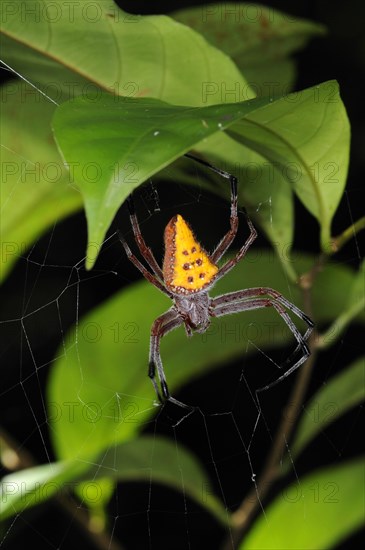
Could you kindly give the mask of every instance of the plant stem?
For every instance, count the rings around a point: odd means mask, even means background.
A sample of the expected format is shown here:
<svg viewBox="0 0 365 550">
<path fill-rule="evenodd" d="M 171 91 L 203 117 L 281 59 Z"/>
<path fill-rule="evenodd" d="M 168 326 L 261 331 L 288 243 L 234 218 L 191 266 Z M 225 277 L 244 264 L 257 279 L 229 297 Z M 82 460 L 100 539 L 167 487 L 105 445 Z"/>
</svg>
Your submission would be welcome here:
<svg viewBox="0 0 365 550">
<path fill-rule="evenodd" d="M 123 546 L 118 542 L 113 541 L 110 533 L 104 532 L 94 532 L 90 527 L 89 516 L 87 510 L 79 506 L 71 495 L 63 494 L 58 494 L 53 498 L 56 502 L 72 519 L 82 530 L 89 540 L 92 545 L 99 550 L 123 550 Z M 15 471 L 33 467 L 36 463 L 32 456 L 26 449 L 22 448 L 0 427 L 0 447 L 1 451 L 0 456 L 1 461 L 6 468 Z"/>
<path fill-rule="evenodd" d="M 340 249 L 352 238 L 361 230 L 365 228 L 365 216 L 358 220 L 339 235 L 333 238 L 331 242 L 331 249 L 332 253 L 336 253 Z"/>
<path fill-rule="evenodd" d="M 237 549 L 243 537 L 251 524 L 252 518 L 259 508 L 273 482 L 280 477 L 280 462 L 297 419 L 306 393 L 318 351 L 315 343 L 316 337 L 314 331 L 307 342 L 312 353 L 304 365 L 299 371 L 296 382 L 287 404 L 286 408 L 283 409 L 281 422 L 274 438 L 272 446 L 265 465 L 262 472 L 259 477 L 256 485 L 243 500 L 239 508 L 232 515 L 233 523 L 233 527 L 231 532 L 223 544 L 222 550 L 230 550 Z M 311 305 L 311 284 L 305 284 L 303 287 L 304 303 L 304 310 L 307 315 L 311 317 L 312 310 Z M 309 276 L 308 280 L 313 278 Z"/>
</svg>

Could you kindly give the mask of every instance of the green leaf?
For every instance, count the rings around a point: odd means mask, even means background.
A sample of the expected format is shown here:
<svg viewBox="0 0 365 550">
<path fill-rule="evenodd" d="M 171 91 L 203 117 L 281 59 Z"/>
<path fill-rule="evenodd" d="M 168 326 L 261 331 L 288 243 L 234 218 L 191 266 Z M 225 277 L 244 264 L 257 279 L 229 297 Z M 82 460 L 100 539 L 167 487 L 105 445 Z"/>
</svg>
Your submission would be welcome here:
<svg viewBox="0 0 365 550">
<path fill-rule="evenodd" d="M 61 461 L 29 468 L 9 474 L 1 480 L 1 499 L 2 505 L 0 509 L 0 518 L 4 519 L 12 516 L 39 504 L 53 496 L 64 487 L 66 483 L 78 478 L 85 469 L 85 463 L 74 461 Z"/>
<path fill-rule="evenodd" d="M 143 99 L 121 98 L 104 93 L 98 101 L 91 101 L 82 96 L 61 105 L 57 110 L 53 122 L 56 140 L 75 181 L 83 195 L 88 223 L 89 250 L 100 247 L 107 231 L 119 207 L 132 190 L 159 170 L 217 131 L 221 131 L 252 110 L 260 107 L 262 100 L 200 108 L 182 107 L 168 104 L 156 99 Z M 88 254 L 87 267 L 91 267 L 93 262 Z"/>
<path fill-rule="evenodd" d="M 319 219 L 322 229 L 322 242 L 328 242 L 331 220 L 342 194 L 346 176 L 348 149 L 347 119 L 334 82 L 325 84 L 272 102 L 270 98 L 198 108 L 180 107 L 152 99 L 119 98 L 105 94 L 97 101 L 91 101 L 83 96 L 59 106 L 54 119 L 54 128 L 58 144 L 84 197 L 89 233 L 89 247 L 99 248 L 116 212 L 128 194 L 145 180 L 193 147 L 200 151 L 220 156 L 222 161 L 241 163 L 240 155 L 246 151 L 239 145 L 236 149 L 225 140 L 215 139 L 214 135 L 224 130 L 240 142 L 268 159 L 263 180 L 266 185 L 258 186 L 256 181 L 248 181 L 246 193 L 248 200 L 255 201 L 256 214 L 277 246 L 277 237 L 292 234 L 292 197 L 286 185 L 275 187 L 276 182 L 272 174 L 279 169 L 309 210 Z M 334 154 L 339 161 L 337 185 L 331 180 L 318 182 L 312 171 L 313 166 L 320 171 L 333 165 L 328 160 Z M 328 84 L 334 85 L 337 104 L 323 102 Z M 288 215 L 282 216 L 283 208 L 287 206 Z M 280 242 L 281 246 L 291 246 L 291 242 Z M 86 266 L 91 267 L 93 262 L 89 257 Z M 316 93 L 321 100 L 315 101 Z M 230 148 L 230 156 L 225 155 Z"/>
<path fill-rule="evenodd" d="M 132 439 L 158 410 L 155 405 L 155 393 L 147 375 L 150 331 L 154 319 L 170 307 L 171 301 L 144 280 L 117 294 L 87 315 L 66 337 L 52 370 L 47 391 L 49 418 L 54 446 L 59 459 L 73 458 L 81 455 L 98 453 L 107 446 Z M 249 357 L 259 349 L 265 350 L 295 341 L 275 311 L 266 308 L 213 320 L 206 334 L 196 334 L 188 340 L 182 327 L 168 334 L 161 342 L 161 354 L 171 394 L 185 383 L 235 357 Z M 239 289 L 260 286 L 270 286 L 281 292 L 301 308 L 301 295 L 297 286 L 286 282 L 278 258 L 268 251 L 257 250 L 248 254 L 244 260 L 215 286 L 214 295 Z M 336 285 L 350 285 L 355 273 L 346 267 L 333 265 L 325 268 L 318 278 L 318 286 L 314 286 L 314 296 L 318 298 L 318 308 L 314 310 L 316 323 L 327 322 L 338 314 L 343 304 Z M 295 265 L 300 272 L 308 270 L 315 259 L 301 256 Z M 236 330 L 239 326 L 239 338 L 222 339 L 228 330 Z"/>
<path fill-rule="evenodd" d="M 286 14 L 272 8 L 253 4 L 228 2 L 219 4 L 208 4 L 196 7 L 191 7 L 171 13 L 173 18 L 193 28 L 200 33 L 211 43 L 230 56 L 250 83 L 257 96 L 282 95 L 289 92 L 295 76 L 295 65 L 288 57 L 290 53 L 304 47 L 311 37 L 324 34 L 326 30 L 322 25 Z M 225 89 L 230 101 L 239 100 L 241 91 L 238 86 L 231 89 Z"/>
<path fill-rule="evenodd" d="M 210 481 L 201 466 L 189 451 L 182 446 L 163 437 L 143 436 L 137 439 L 115 447 L 106 448 L 102 456 L 92 459 L 86 456 L 84 461 L 63 461 L 34 467 L 7 475 L 2 479 L 2 504 L 0 517 L 4 519 L 25 510 L 50 498 L 65 488 L 73 490 L 77 488 L 82 502 L 94 503 L 94 507 L 104 501 L 105 481 L 138 481 L 148 483 L 161 483 L 183 493 L 215 516 L 217 520 L 224 524 L 229 523 L 229 517 L 221 501 L 214 496 Z"/>
<path fill-rule="evenodd" d="M 258 549 L 273 550 L 295 550 L 299 549 L 314 550 L 326 548 L 333 548 L 363 524 L 364 482 L 364 463 L 362 459 L 357 459 L 340 465 L 319 470 L 303 478 L 284 489 L 274 502 L 265 508 L 265 516 L 260 516 L 251 529 L 246 538 L 240 545 L 240 550 Z"/>
<path fill-rule="evenodd" d="M 320 85 L 286 96 L 264 106 L 260 109 L 248 114 L 239 122 L 227 130 L 228 134 L 248 147 L 253 149 L 282 170 L 300 200 L 319 223 L 321 228 L 321 246 L 323 251 L 329 251 L 331 243 L 331 223 L 343 193 L 346 182 L 349 158 L 350 128 L 346 112 L 339 95 L 338 84 L 334 81 L 329 81 Z"/>
<path fill-rule="evenodd" d="M 69 177 L 53 140 L 50 124 L 54 109 L 54 105 L 48 102 L 44 97 L 37 94 L 28 86 L 15 80 L 4 85 L 1 90 L 2 103 L 0 127 L 2 147 L 1 151 L 2 173 L 0 199 L 1 197 L 1 236 L 2 240 L 0 266 L 0 281 L 3 281 L 16 260 L 23 255 L 34 241 L 56 221 L 72 213 L 81 207 L 81 196 L 69 183 Z"/>
<path fill-rule="evenodd" d="M 327 426 L 349 410 L 362 402 L 365 397 L 364 379 L 365 375 L 365 357 L 362 357 L 347 367 L 340 373 L 334 377 L 322 388 L 317 392 L 305 406 L 295 433 L 294 439 L 291 445 L 291 457 L 297 457 L 311 440 L 324 430 Z"/>
<path fill-rule="evenodd" d="M 95 0 L 89 6 L 79 2 L 68 4 L 60 0 L 28 0 L 26 7 L 22 0 L 13 0 L 4 11 L 0 28 L 3 34 L 2 42 L 5 62 L 38 86 L 58 102 L 82 94 L 92 98 L 97 97 L 99 88 L 119 95 L 141 97 L 147 96 L 160 98 L 177 104 L 188 105 L 214 104 L 221 101 L 221 82 L 229 89 L 236 85 L 246 92 L 244 99 L 252 98 L 253 94 L 242 75 L 229 57 L 212 46 L 198 33 L 166 16 L 144 16 L 128 14 L 110 0 Z M 215 94 L 206 94 L 205 89 L 209 86 L 219 84 Z M 27 8 L 33 15 L 25 18 Z"/>
</svg>

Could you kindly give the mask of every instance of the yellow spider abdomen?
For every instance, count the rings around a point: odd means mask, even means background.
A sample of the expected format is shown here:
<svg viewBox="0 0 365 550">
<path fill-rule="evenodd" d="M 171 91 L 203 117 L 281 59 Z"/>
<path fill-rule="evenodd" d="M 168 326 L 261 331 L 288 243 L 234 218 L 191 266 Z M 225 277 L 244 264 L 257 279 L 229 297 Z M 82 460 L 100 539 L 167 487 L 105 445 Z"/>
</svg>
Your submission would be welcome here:
<svg viewBox="0 0 365 550">
<path fill-rule="evenodd" d="M 165 254 L 163 264 L 163 270 L 164 280 L 167 287 L 174 292 L 184 294 L 198 292 L 213 281 L 219 268 L 212 262 L 208 255 L 197 241 L 188 223 L 183 219 L 181 215 L 177 215 L 172 218 L 166 227 L 164 236 L 165 244 Z"/>
</svg>

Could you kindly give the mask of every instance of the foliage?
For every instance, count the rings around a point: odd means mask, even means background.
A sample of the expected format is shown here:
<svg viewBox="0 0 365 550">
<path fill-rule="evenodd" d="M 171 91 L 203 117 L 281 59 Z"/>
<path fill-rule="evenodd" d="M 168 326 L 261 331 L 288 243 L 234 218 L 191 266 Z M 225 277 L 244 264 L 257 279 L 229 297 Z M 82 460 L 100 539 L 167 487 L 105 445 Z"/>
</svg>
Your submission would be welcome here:
<svg viewBox="0 0 365 550">
<path fill-rule="evenodd" d="M 324 32 L 320 26 L 277 13 L 271 22 L 264 9 L 258 22 L 232 22 L 224 38 L 214 16 L 203 27 L 195 8 L 176 13 L 176 17 L 154 16 L 142 17 L 125 14 L 110 1 L 95 2 L 101 17 L 92 25 L 76 6 L 72 25 L 60 2 L 33 2 L 41 15 L 36 22 L 22 20 L 22 2 L 14 1 L 16 8 L 1 24 L 5 64 L 37 85 L 36 94 L 28 82 L 14 80 L 3 86 L 2 140 L 7 147 L 2 160 L 5 169 L 2 184 L 3 215 L 2 238 L 9 247 L 2 247 L 1 276 L 4 280 L 20 253 L 59 220 L 84 207 L 87 219 L 89 243 L 86 255 L 86 267 L 91 269 L 116 213 L 130 192 L 169 165 L 175 178 L 195 184 L 180 163 L 171 164 L 190 149 L 234 174 L 239 166 L 248 172 L 254 163 L 260 174 L 260 185 L 249 177 L 239 189 L 241 202 L 273 245 L 276 255 L 263 250 L 259 260 L 249 254 L 250 270 L 240 265 L 216 287 L 218 292 L 260 285 L 288 291 L 282 269 L 290 281 L 291 300 L 304 309 L 302 280 L 309 282 L 314 320 L 318 327 L 332 326 L 331 338 L 318 338 L 318 347 L 329 347 L 350 322 L 364 323 L 363 265 L 358 272 L 329 261 L 335 250 L 331 224 L 346 184 L 350 134 L 348 119 L 335 81 L 325 82 L 307 90 L 282 94 L 293 83 L 295 68 L 289 55 L 313 36 Z M 92 311 L 71 333 L 51 370 L 47 396 L 51 434 L 58 461 L 8 474 L 3 480 L 4 497 L 1 514 L 5 519 L 40 503 L 71 482 L 80 492 L 87 481 L 98 479 L 105 490 L 104 507 L 116 480 L 149 479 L 181 489 L 179 468 L 183 468 L 185 492 L 222 523 L 234 529 L 234 517 L 229 515 L 218 496 L 203 497 L 196 487 L 209 477 L 190 451 L 181 449 L 178 465 L 173 441 L 140 435 L 141 428 L 154 416 L 152 389 L 146 376 L 149 330 L 153 319 L 168 307 L 167 299 L 144 281 L 128 287 Z M 315 471 L 300 481 L 304 500 L 294 504 L 278 496 L 268 505 L 267 518 L 255 520 L 241 548 L 315 548 L 321 531 L 320 547 L 332 547 L 361 524 L 361 468 L 356 461 Z M 174 367 L 168 375 L 172 391 L 243 352 L 242 342 L 224 346 L 212 339 L 208 347 L 197 335 L 187 344 L 182 330 L 173 332 L 163 344 L 163 360 Z M 293 438 L 292 453 L 297 457 L 323 428 L 363 400 L 362 380 L 364 358 L 359 358 L 313 397 L 317 403 L 337 402 L 336 415 L 324 416 L 315 425 L 302 414 Z M 303 254 L 294 262 L 291 253 L 295 224 L 293 204 L 295 195 L 318 223 L 321 258 Z M 341 488 L 342 498 L 332 506 L 310 507 L 310 487 L 335 481 Z M 115 320 L 123 325 L 132 320 L 139 333 L 133 345 L 121 345 L 107 329 Z M 284 345 L 290 340 L 286 333 L 273 338 L 264 332 L 258 344 L 261 350 Z M 82 403 L 70 423 L 66 414 L 52 416 L 52 407 L 62 408 L 68 401 Z M 265 94 L 264 82 L 269 69 L 281 85 Z M 102 337 L 93 343 L 83 336 L 91 325 L 100 326 Z M 225 186 L 213 178 L 205 183 L 208 189 L 227 197 Z M 270 320 L 273 312 L 266 311 L 251 314 L 250 321 L 263 323 Z M 61 15 L 50 29 L 43 5 L 47 5 L 49 19 L 59 3 Z M 25 497 L 8 487 L 19 487 L 23 481 L 35 487 Z M 284 480 L 290 464 L 284 462 L 280 476 Z M 242 32 L 239 49 L 232 38 Z M 322 523 L 336 525 L 336 529 L 322 529 Z M 223 91 L 237 89 L 237 98 Z M 92 499 L 84 495 L 84 501 L 93 507 Z M 318 274 L 314 268 L 320 260 L 322 268 Z M 31 167 L 23 159 L 34 159 Z M 341 289 L 352 289 L 347 297 Z M 272 58 L 280 60 L 274 69 Z M 186 352 L 192 360 L 186 366 Z M 257 82 L 258 90 L 248 82 Z"/>
</svg>

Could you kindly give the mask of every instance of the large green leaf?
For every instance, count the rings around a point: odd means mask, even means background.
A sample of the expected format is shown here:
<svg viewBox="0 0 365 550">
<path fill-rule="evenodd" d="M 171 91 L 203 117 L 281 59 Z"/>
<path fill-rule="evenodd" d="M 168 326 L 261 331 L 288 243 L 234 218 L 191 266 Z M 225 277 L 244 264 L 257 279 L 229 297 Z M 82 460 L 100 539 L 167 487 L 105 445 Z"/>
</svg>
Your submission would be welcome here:
<svg viewBox="0 0 365 550">
<path fill-rule="evenodd" d="M 70 185 L 69 175 L 55 146 L 52 135 L 50 123 L 55 106 L 36 93 L 28 86 L 13 80 L 1 88 L 2 99 L 0 128 L 1 136 L 1 157 L 2 171 L 0 199 L 1 203 L 0 233 L 1 237 L 0 282 L 4 279 L 15 261 L 24 254 L 37 237 L 41 234 L 53 223 L 81 207 L 81 195 Z"/>
<path fill-rule="evenodd" d="M 286 14 L 272 8 L 256 4 L 223 2 L 219 4 L 208 4 L 201 6 L 190 7 L 169 14 L 175 19 L 193 28 L 203 35 L 208 41 L 223 51 L 231 57 L 244 75 L 258 96 L 275 94 L 279 96 L 289 92 L 295 76 L 295 66 L 293 61 L 288 58 L 289 54 L 304 46 L 311 37 L 324 34 L 325 30 L 322 25 Z M 230 97 L 229 101 L 243 99 L 242 95 L 244 91 L 237 85 L 232 89 L 226 88 L 226 95 Z M 215 92 L 212 86 L 211 93 Z"/>
<path fill-rule="evenodd" d="M 362 459 L 358 459 L 314 472 L 299 480 L 283 490 L 276 500 L 265 509 L 265 516 L 261 516 L 254 524 L 247 536 L 240 546 L 240 550 L 258 549 L 273 550 L 296 550 L 300 549 L 313 550 L 335 547 L 356 529 L 360 528 L 363 523 L 364 505 L 364 463 Z"/>
<path fill-rule="evenodd" d="M 201 108 L 182 107 L 171 105 L 156 99 L 143 99 L 119 98 L 106 93 L 97 101 L 91 101 L 82 96 L 61 105 L 57 110 L 53 122 L 56 139 L 62 153 L 72 172 L 72 176 L 79 187 L 84 199 L 88 224 L 89 246 L 100 247 L 107 231 L 119 207 L 133 189 L 159 170 L 217 131 L 221 131 L 253 109 L 258 109 L 264 100 L 254 100 L 237 104 L 220 105 Z M 88 268 L 93 264 L 89 261 Z"/>
<path fill-rule="evenodd" d="M 344 369 L 341 373 L 334 377 L 322 388 L 317 392 L 305 406 L 299 422 L 291 448 L 291 456 L 295 458 L 300 454 L 307 444 L 331 423 L 335 421 L 338 417 L 344 414 L 351 408 L 361 403 L 365 398 L 365 389 L 364 385 L 365 373 L 365 357 L 362 357 Z"/>
<path fill-rule="evenodd" d="M 89 245 L 100 247 L 114 215 L 131 190 L 194 146 L 202 152 L 209 152 L 227 162 L 244 166 L 248 159 L 240 157 L 246 150 L 229 144 L 227 135 L 217 139 L 213 136 L 225 130 L 237 140 L 269 160 L 272 164 L 267 163 L 262 187 L 254 180 L 246 179 L 246 193 L 267 231 L 275 242 L 278 236 L 292 234 L 291 196 L 285 185 L 275 188 L 275 181 L 269 179 L 275 168 L 281 170 L 305 205 L 319 219 L 322 229 L 322 244 L 329 241 L 331 220 L 343 191 L 346 176 L 349 139 L 346 114 L 338 95 L 336 83 L 326 83 L 317 87 L 273 101 L 269 98 L 197 108 L 181 107 L 152 99 L 117 98 L 106 94 L 94 101 L 79 97 L 60 106 L 54 118 L 55 135 L 60 148 L 84 197 L 89 233 Z M 337 155 L 338 165 L 337 183 L 322 178 L 322 172 L 328 167 L 330 155 Z M 322 102 L 329 84 L 334 86 L 337 100 L 335 104 Z M 322 179 L 318 181 L 312 171 L 317 165 Z M 280 244 L 287 247 L 291 245 L 291 240 Z M 318 93 L 321 101 L 314 100 Z M 289 212 L 284 217 L 283 210 Z"/>
<path fill-rule="evenodd" d="M 7 475 L 2 479 L 2 505 L 0 515 L 3 519 L 27 509 L 50 498 L 64 488 L 74 489 L 81 480 L 91 480 L 90 483 L 80 484 L 84 491 L 78 494 L 83 502 L 93 500 L 98 502 L 102 501 L 105 478 L 117 481 L 139 481 L 147 483 L 162 483 L 178 491 L 182 492 L 213 514 L 221 523 L 229 522 L 229 517 L 222 503 L 215 497 L 208 477 L 196 459 L 182 446 L 162 437 L 143 436 L 137 439 L 115 447 L 107 448 L 102 456 L 96 458 L 93 462 L 68 460 L 34 467 Z"/>
<path fill-rule="evenodd" d="M 246 91 L 244 100 L 254 96 L 245 80 L 229 57 L 209 44 L 200 34 L 166 16 L 142 16 L 125 13 L 111 0 L 96 0 L 89 4 L 78 2 L 69 4 L 61 0 L 29 0 L 26 4 L 21 0 L 14 0 L 5 7 L 1 22 L 3 57 L 6 63 L 30 80 L 58 102 L 82 93 L 94 98 L 100 88 L 123 96 L 150 96 L 185 105 L 198 105 L 221 102 L 221 89 L 213 96 L 205 97 L 204 88 L 211 83 L 222 83 L 229 88 L 237 84 Z"/>
<path fill-rule="evenodd" d="M 107 446 L 131 439 L 156 412 L 154 392 L 147 373 L 150 328 L 155 318 L 170 307 L 171 301 L 144 280 L 119 293 L 87 315 L 67 337 L 52 370 L 47 394 L 51 431 L 58 458 L 63 459 L 98 453 Z M 283 330 L 283 323 L 273 310 L 267 308 L 214 320 L 207 333 L 187 339 L 183 327 L 173 331 L 162 340 L 161 353 L 170 390 L 172 394 L 183 384 L 224 363 L 229 359 L 244 354 L 245 358 L 256 351 L 256 346 L 263 350 L 294 341 L 288 330 Z M 297 286 L 288 283 L 281 270 L 280 263 L 275 255 L 260 250 L 252 253 L 216 286 L 215 293 L 224 293 L 235 289 L 269 285 L 280 291 L 300 307 L 301 296 Z M 342 266 L 328 266 L 319 275 L 313 290 L 314 317 L 317 323 L 328 322 L 340 314 L 346 301 L 339 289 L 350 285 L 355 273 Z M 310 268 L 313 260 L 308 257 L 299 259 L 295 266 L 301 272 Z M 230 330 L 237 330 L 238 326 L 239 337 L 231 338 L 225 343 L 224 334 Z"/>
</svg>

